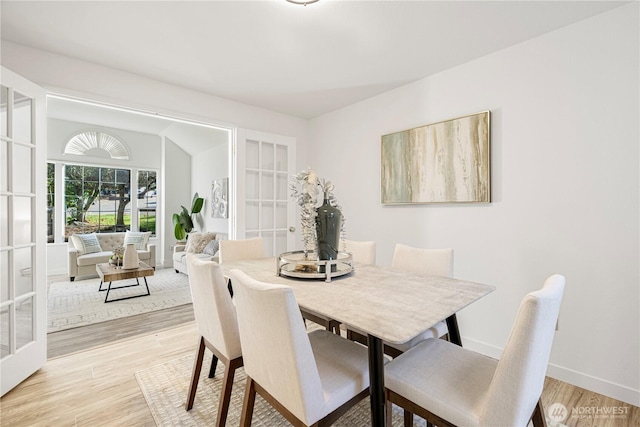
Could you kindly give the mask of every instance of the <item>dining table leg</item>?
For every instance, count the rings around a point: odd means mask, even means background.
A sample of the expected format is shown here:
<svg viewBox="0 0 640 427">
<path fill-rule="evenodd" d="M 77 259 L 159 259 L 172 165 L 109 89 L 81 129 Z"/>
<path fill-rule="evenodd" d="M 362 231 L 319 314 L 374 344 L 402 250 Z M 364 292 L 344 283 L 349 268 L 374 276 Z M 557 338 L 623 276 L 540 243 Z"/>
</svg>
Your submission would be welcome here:
<svg viewBox="0 0 640 427">
<path fill-rule="evenodd" d="M 386 422 L 385 411 L 386 407 L 385 402 L 384 375 L 384 365 L 383 344 L 381 339 L 372 335 L 368 335 L 368 352 L 369 366 L 370 388 L 371 423 L 372 427 L 384 427 Z"/>
<path fill-rule="evenodd" d="M 462 346 L 461 338 L 458 326 L 456 314 L 454 313 L 446 319 L 447 329 L 448 327 L 449 340 L 453 343 Z"/>
</svg>

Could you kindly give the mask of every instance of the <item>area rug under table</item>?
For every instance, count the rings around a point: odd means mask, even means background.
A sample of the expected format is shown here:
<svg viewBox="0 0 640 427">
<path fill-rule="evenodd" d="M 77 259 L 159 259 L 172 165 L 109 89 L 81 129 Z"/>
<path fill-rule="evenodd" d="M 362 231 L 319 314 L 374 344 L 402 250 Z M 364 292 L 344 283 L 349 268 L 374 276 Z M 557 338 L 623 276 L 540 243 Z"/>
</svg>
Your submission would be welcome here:
<svg viewBox="0 0 640 427">
<path fill-rule="evenodd" d="M 201 373 L 193 409 L 186 412 L 185 406 L 194 356 L 189 355 L 136 372 L 135 376 L 146 400 L 157 426 L 210 426 L 215 424 L 224 369 L 224 365 L 219 361 L 214 379 L 208 378 L 211 353 L 207 352 Z M 292 425 L 257 394 L 251 427 L 287 427 Z M 239 368 L 235 374 L 229 411 L 226 426 L 239 426 L 246 381 L 246 375 L 243 368 Z M 369 399 L 365 398 L 332 425 L 347 427 L 370 425 L 370 407 Z M 394 405 L 393 418 L 393 425 L 402 425 L 402 410 Z M 425 426 L 427 422 L 415 416 L 414 426 Z"/>
<path fill-rule="evenodd" d="M 106 321 L 164 309 L 191 303 L 191 295 L 189 285 L 188 276 L 176 272 L 172 269 L 157 269 L 152 276 L 146 277 L 151 295 L 106 303 L 104 302 L 106 291 L 99 292 L 100 278 L 94 278 L 82 280 L 58 282 L 51 283 L 49 287 L 48 300 L 48 332 L 54 332 Z M 146 293 L 143 279 L 139 279 L 142 286 L 137 286 L 114 290 L 113 288 L 124 285 L 135 284 L 135 279 L 113 282 L 111 291 L 109 295 L 110 299 Z"/>
</svg>

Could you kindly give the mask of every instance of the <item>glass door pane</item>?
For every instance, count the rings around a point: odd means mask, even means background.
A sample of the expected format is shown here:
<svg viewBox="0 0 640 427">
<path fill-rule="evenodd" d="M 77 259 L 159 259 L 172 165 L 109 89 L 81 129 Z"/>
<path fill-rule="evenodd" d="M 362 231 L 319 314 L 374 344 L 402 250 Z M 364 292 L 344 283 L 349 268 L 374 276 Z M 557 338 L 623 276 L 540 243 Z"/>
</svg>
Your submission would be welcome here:
<svg viewBox="0 0 640 427">
<path fill-rule="evenodd" d="M 46 101 L 44 90 L 3 67 L 0 76 L 2 83 L 0 88 L 0 285 L 0 387 L 3 395 L 46 363 L 46 301 L 47 295 L 46 272 L 46 119 L 44 114 Z"/>
</svg>

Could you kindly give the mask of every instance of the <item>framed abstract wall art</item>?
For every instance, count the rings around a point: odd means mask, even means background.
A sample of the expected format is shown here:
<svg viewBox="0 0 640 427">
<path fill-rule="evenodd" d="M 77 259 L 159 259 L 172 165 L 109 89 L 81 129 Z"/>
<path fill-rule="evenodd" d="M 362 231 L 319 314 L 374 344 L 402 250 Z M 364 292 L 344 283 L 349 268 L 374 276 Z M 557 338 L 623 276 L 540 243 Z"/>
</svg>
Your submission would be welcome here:
<svg viewBox="0 0 640 427">
<path fill-rule="evenodd" d="M 382 136 L 381 147 L 381 201 L 382 205 L 438 203 L 490 203 L 490 111 L 478 113 Z"/>
</svg>

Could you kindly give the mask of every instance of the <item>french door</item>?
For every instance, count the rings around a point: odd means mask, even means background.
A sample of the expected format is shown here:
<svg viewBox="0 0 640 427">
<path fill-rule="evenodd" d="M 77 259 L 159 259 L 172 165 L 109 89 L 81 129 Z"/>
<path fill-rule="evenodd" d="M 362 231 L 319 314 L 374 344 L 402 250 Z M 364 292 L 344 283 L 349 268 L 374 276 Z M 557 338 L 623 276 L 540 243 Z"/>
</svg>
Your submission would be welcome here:
<svg viewBox="0 0 640 427">
<path fill-rule="evenodd" d="M 295 138 L 238 128 L 234 153 L 235 157 L 234 165 L 236 212 L 232 217 L 232 238 L 235 231 L 235 239 L 263 237 L 268 255 L 273 256 L 294 249 L 296 245 L 296 223 L 295 219 L 296 209 L 295 204 L 290 197 L 289 180 L 296 172 L 296 142 Z"/>
<path fill-rule="evenodd" d="M 46 361 L 46 240 L 47 236 L 46 225 L 46 105 L 45 90 L 3 67 L 0 76 L 0 239 L 0 390 L 2 396 L 44 365 Z"/>
</svg>

